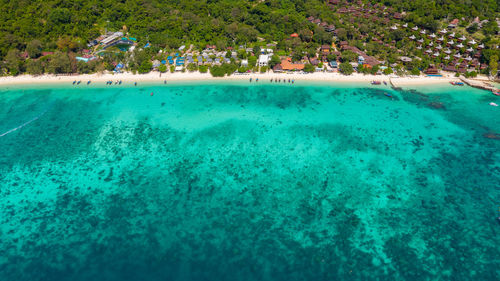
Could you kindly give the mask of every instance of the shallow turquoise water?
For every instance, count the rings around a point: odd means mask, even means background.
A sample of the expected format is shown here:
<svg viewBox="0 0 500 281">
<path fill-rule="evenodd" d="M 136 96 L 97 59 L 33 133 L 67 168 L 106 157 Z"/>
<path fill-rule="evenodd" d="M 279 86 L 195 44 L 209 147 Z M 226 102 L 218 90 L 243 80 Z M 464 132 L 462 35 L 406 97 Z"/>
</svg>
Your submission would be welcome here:
<svg viewBox="0 0 500 281">
<path fill-rule="evenodd" d="M 500 140 L 494 138 L 500 131 L 500 109 L 487 105 L 493 101 L 500 104 L 500 99 L 486 92 L 464 87 L 441 86 L 402 91 L 351 85 L 302 84 L 288 85 L 252 84 L 243 83 L 211 83 L 106 87 L 34 86 L 0 89 L 0 135 L 0 180 L 0 280 L 399 280 L 498 280 L 500 273 L 500 224 L 495 220 L 500 214 Z"/>
</svg>

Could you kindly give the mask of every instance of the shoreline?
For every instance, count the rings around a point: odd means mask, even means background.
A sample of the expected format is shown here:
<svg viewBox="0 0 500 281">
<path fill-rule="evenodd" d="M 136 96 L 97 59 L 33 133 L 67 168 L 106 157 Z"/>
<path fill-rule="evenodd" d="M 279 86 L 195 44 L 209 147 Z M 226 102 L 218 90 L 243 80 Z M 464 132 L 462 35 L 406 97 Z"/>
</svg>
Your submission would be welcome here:
<svg viewBox="0 0 500 281">
<path fill-rule="evenodd" d="M 460 81 L 460 78 L 447 76 L 439 77 L 418 76 L 416 77 L 401 77 L 381 75 L 374 75 L 352 74 L 347 76 L 337 73 L 330 73 L 318 72 L 310 74 L 282 73 L 262 73 L 234 74 L 228 77 L 212 77 L 210 73 L 191 72 L 179 73 L 166 73 L 152 72 L 145 74 L 133 74 L 129 72 L 114 74 L 110 73 L 104 74 L 98 74 L 64 75 L 59 76 L 55 75 L 42 75 L 38 76 L 26 75 L 4 77 L 0 77 L 0 86 L 26 85 L 33 84 L 70 84 L 74 81 L 81 81 L 83 85 L 86 85 L 87 81 L 91 81 L 91 85 L 96 85 L 93 83 L 106 83 L 106 81 L 111 81 L 115 82 L 121 80 L 123 83 L 158 82 L 206 81 L 242 81 L 252 79 L 254 82 L 257 78 L 264 82 L 268 82 L 272 79 L 289 79 L 297 81 L 322 82 L 360 83 L 364 82 L 369 83 L 374 80 L 385 82 L 390 86 L 391 84 L 396 87 L 419 86 L 424 86 L 432 84 L 437 84 L 448 83 L 452 81 Z"/>
</svg>

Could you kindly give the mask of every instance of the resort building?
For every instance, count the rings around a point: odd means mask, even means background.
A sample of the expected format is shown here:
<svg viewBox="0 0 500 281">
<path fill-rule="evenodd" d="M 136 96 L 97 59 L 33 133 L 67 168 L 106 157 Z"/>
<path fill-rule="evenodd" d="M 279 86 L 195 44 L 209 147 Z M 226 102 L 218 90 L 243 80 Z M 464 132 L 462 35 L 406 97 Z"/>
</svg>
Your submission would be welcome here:
<svg viewBox="0 0 500 281">
<path fill-rule="evenodd" d="M 270 56 L 268 55 L 261 54 L 259 57 L 259 58 L 258 62 L 259 66 L 267 66 L 270 59 Z"/>
</svg>

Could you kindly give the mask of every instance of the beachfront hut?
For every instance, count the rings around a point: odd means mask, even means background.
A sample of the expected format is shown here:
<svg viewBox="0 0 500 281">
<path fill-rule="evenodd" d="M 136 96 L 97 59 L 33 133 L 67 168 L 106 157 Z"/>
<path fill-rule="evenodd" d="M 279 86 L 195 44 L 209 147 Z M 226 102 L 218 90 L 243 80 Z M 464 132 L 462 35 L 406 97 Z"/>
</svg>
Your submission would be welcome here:
<svg viewBox="0 0 500 281">
<path fill-rule="evenodd" d="M 335 68 L 339 67 L 338 66 L 337 62 L 335 61 L 330 61 L 329 63 L 330 67 Z"/>
<path fill-rule="evenodd" d="M 279 73 L 284 71 L 283 70 L 283 69 L 281 64 L 276 64 L 273 68 L 273 72 Z"/>
<path fill-rule="evenodd" d="M 248 67 L 248 60 L 247 59 L 243 59 L 241 62 L 241 66 L 244 67 Z"/>
</svg>

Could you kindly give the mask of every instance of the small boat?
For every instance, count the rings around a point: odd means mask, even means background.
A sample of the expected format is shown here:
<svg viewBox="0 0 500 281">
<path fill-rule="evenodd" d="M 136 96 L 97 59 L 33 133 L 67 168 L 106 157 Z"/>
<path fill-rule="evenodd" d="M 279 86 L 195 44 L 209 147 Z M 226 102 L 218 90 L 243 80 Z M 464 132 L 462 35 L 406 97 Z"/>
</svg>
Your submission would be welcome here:
<svg viewBox="0 0 500 281">
<path fill-rule="evenodd" d="M 91 82 L 90 79 L 87 83 L 88 86 Z"/>
<path fill-rule="evenodd" d="M 260 79 L 256 78 L 256 82 L 260 81 L 258 80 Z"/>
<path fill-rule="evenodd" d="M 462 82 L 457 82 L 453 81 L 449 83 L 452 85 L 457 86 L 464 86 L 464 83 Z"/>
<path fill-rule="evenodd" d="M 251 79 L 250 77 L 249 82 L 252 82 L 252 78 Z"/>
<path fill-rule="evenodd" d="M 500 96 L 500 90 L 492 90 L 492 93 L 495 95 Z"/>
<path fill-rule="evenodd" d="M 75 85 L 76 81 L 77 80 L 73 81 L 73 85 Z"/>
<path fill-rule="evenodd" d="M 385 80 L 383 83 L 385 84 L 383 85 L 387 85 L 387 82 Z"/>
<path fill-rule="evenodd" d="M 119 85 L 123 84 L 122 83 L 121 79 L 119 82 Z"/>
<path fill-rule="evenodd" d="M 288 79 L 288 83 L 290 83 L 290 79 Z"/>
<path fill-rule="evenodd" d="M 293 79 L 291 83 L 292 83 L 293 85 L 294 81 Z"/>
<path fill-rule="evenodd" d="M 82 82 L 80 81 L 78 81 L 77 84 L 78 85 Z"/>
<path fill-rule="evenodd" d="M 151 92 L 150 96 L 153 96 L 154 94 L 155 93 Z"/>
<path fill-rule="evenodd" d="M 379 81 L 373 80 L 375 81 L 371 81 L 371 84 L 374 85 L 381 85 L 381 82 Z"/>
<path fill-rule="evenodd" d="M 134 86 L 137 86 L 137 82 L 134 82 Z"/>
<path fill-rule="evenodd" d="M 493 106 L 498 107 L 498 104 L 497 104 L 493 102 L 489 103 L 489 105 Z"/>
<path fill-rule="evenodd" d="M 393 96 L 389 93 L 384 93 L 385 96 L 392 98 Z"/>
<path fill-rule="evenodd" d="M 164 80 L 164 84 L 167 84 L 167 82 L 168 81 Z"/>
</svg>

